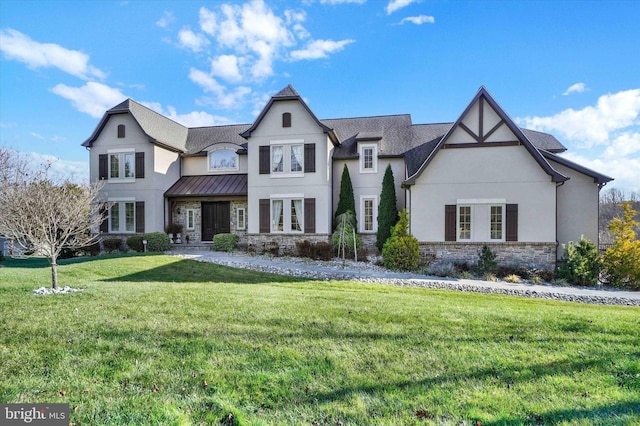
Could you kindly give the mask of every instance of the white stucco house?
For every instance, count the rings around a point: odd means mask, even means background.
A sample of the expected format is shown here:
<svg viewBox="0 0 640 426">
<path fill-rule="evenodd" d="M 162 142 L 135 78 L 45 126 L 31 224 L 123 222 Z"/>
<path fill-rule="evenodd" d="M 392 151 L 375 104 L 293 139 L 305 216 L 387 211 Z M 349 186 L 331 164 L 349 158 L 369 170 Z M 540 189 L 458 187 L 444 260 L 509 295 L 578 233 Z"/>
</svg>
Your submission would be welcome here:
<svg viewBox="0 0 640 426">
<path fill-rule="evenodd" d="M 327 241 L 332 231 L 332 218 L 337 204 L 342 170 L 347 165 L 353 183 L 360 236 L 373 248 L 377 223 L 378 202 L 384 170 L 391 164 L 395 179 L 398 209 L 406 208 L 410 215 L 410 232 L 419 240 L 422 253 L 433 259 L 475 261 L 482 245 L 487 244 L 498 254 L 498 261 L 527 263 L 552 268 L 560 255 L 562 244 L 585 237 L 598 242 L 598 200 L 600 188 L 613 179 L 558 156 L 567 149 L 553 135 L 519 128 L 482 86 L 454 123 L 413 124 L 409 114 L 356 118 L 318 119 L 291 84 L 273 96 L 253 123 L 210 127 L 187 128 L 130 99 L 107 111 L 83 146 L 90 150 L 90 180 L 105 180 L 104 197 L 110 207 L 100 232 L 123 238 L 137 233 L 163 231 L 168 223 L 181 223 L 190 242 L 209 242 L 216 233 L 237 233 L 245 243 L 259 250 L 273 240 L 283 248 L 293 249 L 297 240 Z"/>
</svg>

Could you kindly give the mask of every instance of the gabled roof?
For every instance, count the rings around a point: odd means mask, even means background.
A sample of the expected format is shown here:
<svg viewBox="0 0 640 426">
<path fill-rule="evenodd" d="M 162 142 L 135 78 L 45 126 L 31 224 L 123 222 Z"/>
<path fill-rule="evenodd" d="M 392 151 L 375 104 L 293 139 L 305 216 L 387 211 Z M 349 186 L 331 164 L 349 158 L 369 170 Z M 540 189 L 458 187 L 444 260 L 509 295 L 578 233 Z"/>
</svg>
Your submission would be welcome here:
<svg viewBox="0 0 640 426">
<path fill-rule="evenodd" d="M 546 151 L 540 151 L 541 154 L 547 159 L 558 163 L 566 167 L 579 172 L 593 178 L 595 183 L 600 184 L 605 184 L 609 182 L 615 180 L 608 176 L 604 175 L 580 165 L 569 160 L 565 158 Z"/>
<path fill-rule="evenodd" d="M 126 99 L 125 101 L 105 112 L 101 120 L 91 136 L 81 146 L 91 147 L 112 115 L 130 113 L 142 130 L 148 137 L 150 142 L 162 146 L 167 149 L 179 152 L 185 151 L 185 145 L 187 138 L 188 128 L 170 119 L 131 99 Z"/>
<path fill-rule="evenodd" d="M 299 102 L 306 110 L 312 118 L 325 133 L 327 133 L 334 143 L 337 144 L 338 142 L 331 128 L 326 126 L 318 119 L 291 84 L 289 84 L 283 89 L 275 95 L 274 95 L 263 109 L 251 127 L 240 134 L 244 138 L 249 138 L 251 134 L 260 124 L 273 104 L 279 101 L 287 101 L 294 100 Z"/>
<path fill-rule="evenodd" d="M 419 168 L 412 174 L 410 174 L 408 179 L 402 185 L 413 185 L 435 156 L 445 145 L 455 130 L 461 126 L 463 121 L 478 101 L 484 100 L 495 112 L 513 134 L 545 172 L 551 177 L 552 182 L 563 182 L 569 179 L 555 170 L 547 161 L 524 133 L 513 121 L 499 105 L 488 92 L 483 85 L 453 125 L 437 143 L 433 145 L 433 150 L 427 156 Z M 478 146 L 483 145 L 478 142 Z"/>
<path fill-rule="evenodd" d="M 238 125 L 228 125 L 207 127 L 189 128 L 186 144 L 186 153 L 189 155 L 197 154 L 214 144 L 227 142 L 246 147 L 247 140 L 239 135 L 247 130 L 250 126 L 249 124 L 242 124 Z"/>
</svg>

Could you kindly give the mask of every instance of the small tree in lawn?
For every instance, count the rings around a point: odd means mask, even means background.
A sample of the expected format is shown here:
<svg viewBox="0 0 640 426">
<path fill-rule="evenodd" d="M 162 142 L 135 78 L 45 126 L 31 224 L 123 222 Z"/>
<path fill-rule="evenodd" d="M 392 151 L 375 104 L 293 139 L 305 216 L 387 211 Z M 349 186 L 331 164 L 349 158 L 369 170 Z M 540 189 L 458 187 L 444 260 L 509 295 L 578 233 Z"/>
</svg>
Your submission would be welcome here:
<svg viewBox="0 0 640 426">
<path fill-rule="evenodd" d="M 397 223 L 398 219 L 397 200 L 396 196 L 394 178 L 390 163 L 386 168 L 382 183 L 382 187 L 378 209 L 378 215 L 377 217 L 378 225 L 376 237 L 376 246 L 381 253 L 385 243 L 390 236 L 393 226 Z"/>
<path fill-rule="evenodd" d="M 0 233 L 10 238 L 27 252 L 47 257 L 51 265 L 52 279 L 52 288 L 58 288 L 57 267 L 57 260 L 64 249 L 76 249 L 87 246 L 96 241 L 99 235 L 96 233 L 103 218 L 101 211 L 101 204 L 97 202 L 101 184 L 97 182 L 91 185 L 80 186 L 67 181 L 57 184 L 46 178 L 47 167 L 30 169 L 36 172 L 27 173 L 22 159 L 9 152 L 10 164 L 20 167 L 0 172 Z M 0 158 L 8 153 L 0 147 Z"/>
<path fill-rule="evenodd" d="M 344 260 L 348 257 L 357 260 L 357 252 L 361 245 L 361 239 L 357 234 L 355 229 L 355 216 L 349 211 L 336 217 L 337 225 L 331 239 L 331 244 L 336 255 Z"/>
<path fill-rule="evenodd" d="M 609 225 L 609 231 L 614 235 L 614 241 L 613 246 L 607 249 L 603 255 L 604 275 L 604 280 L 614 286 L 636 290 L 640 290 L 640 240 L 635 239 L 635 228 L 639 223 L 633 219 L 637 213 L 631 206 L 631 202 L 626 202 L 622 204 L 623 211 L 622 218 L 616 218 L 612 219 Z"/>
<path fill-rule="evenodd" d="M 344 213 L 349 212 L 353 215 L 354 225 L 357 229 L 357 225 L 355 201 L 353 188 L 348 168 L 346 164 L 345 164 L 342 175 L 340 189 L 338 205 L 334 217 L 334 228 L 338 225 L 337 218 Z"/>
</svg>

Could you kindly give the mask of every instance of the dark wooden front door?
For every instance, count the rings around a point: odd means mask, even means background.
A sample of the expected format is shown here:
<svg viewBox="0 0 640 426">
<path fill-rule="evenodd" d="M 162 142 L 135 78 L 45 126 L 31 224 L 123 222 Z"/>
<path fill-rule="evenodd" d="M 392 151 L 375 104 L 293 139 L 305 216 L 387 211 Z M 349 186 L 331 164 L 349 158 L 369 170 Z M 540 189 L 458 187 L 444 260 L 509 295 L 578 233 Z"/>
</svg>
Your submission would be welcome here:
<svg viewBox="0 0 640 426">
<path fill-rule="evenodd" d="M 212 241 L 215 234 L 222 233 L 230 233 L 230 202 L 201 202 L 202 214 L 202 241 Z"/>
</svg>

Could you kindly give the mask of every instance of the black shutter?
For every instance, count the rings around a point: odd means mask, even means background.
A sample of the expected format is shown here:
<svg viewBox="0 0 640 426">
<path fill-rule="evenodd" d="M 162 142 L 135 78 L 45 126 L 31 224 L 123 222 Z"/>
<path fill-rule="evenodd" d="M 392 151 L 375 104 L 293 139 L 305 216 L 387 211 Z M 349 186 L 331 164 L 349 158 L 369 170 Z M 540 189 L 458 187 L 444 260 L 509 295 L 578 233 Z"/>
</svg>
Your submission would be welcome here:
<svg viewBox="0 0 640 426">
<path fill-rule="evenodd" d="M 100 224 L 99 229 L 100 233 L 108 233 L 109 229 L 108 228 L 108 207 L 107 203 L 103 203 L 100 208 L 98 213 L 102 216 L 102 220 Z"/>
<path fill-rule="evenodd" d="M 108 179 L 108 155 L 106 154 L 100 154 L 99 157 L 99 179 L 102 180 Z"/>
<path fill-rule="evenodd" d="M 144 178 L 145 176 L 145 169 L 144 152 L 136 152 L 135 155 L 135 177 L 138 178 Z"/>
<path fill-rule="evenodd" d="M 311 173 L 316 171 L 316 161 L 315 148 L 315 144 L 304 144 L 304 172 L 308 172 Z"/>
<path fill-rule="evenodd" d="M 315 198 L 304 198 L 304 233 L 316 233 L 316 219 Z"/>
<path fill-rule="evenodd" d="M 270 146 L 259 146 L 259 174 L 270 174 Z"/>
<path fill-rule="evenodd" d="M 270 233 L 270 199 L 259 199 L 259 233 Z"/>
<path fill-rule="evenodd" d="M 136 229 L 136 233 L 145 233 L 145 202 L 135 202 L 135 211 Z"/>
<path fill-rule="evenodd" d="M 506 204 L 506 241 L 518 241 L 518 204 Z"/>
<path fill-rule="evenodd" d="M 456 212 L 457 210 L 456 205 L 445 205 L 445 241 L 456 241 L 457 237 L 456 228 Z"/>
</svg>

